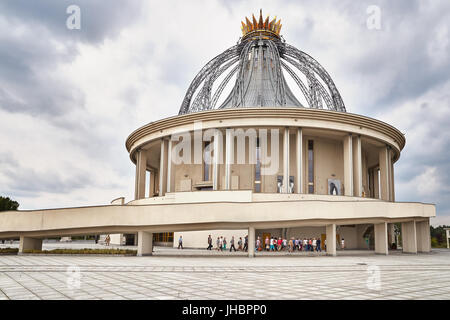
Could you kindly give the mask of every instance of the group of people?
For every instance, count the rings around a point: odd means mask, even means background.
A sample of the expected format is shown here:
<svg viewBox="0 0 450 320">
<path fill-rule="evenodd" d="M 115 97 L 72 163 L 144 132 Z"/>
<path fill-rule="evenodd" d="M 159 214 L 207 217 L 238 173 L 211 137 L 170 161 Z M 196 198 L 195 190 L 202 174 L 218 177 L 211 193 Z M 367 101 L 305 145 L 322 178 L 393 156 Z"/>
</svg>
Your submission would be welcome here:
<svg viewBox="0 0 450 320">
<path fill-rule="evenodd" d="M 322 244 L 320 238 L 306 238 L 302 239 L 293 237 L 289 240 L 279 237 L 280 238 L 274 237 L 266 237 L 263 242 L 259 236 L 256 241 L 255 251 L 286 251 L 290 252 L 299 251 L 322 252 Z M 324 248 L 326 251 L 326 238 L 324 241 Z"/>
<path fill-rule="evenodd" d="M 273 237 L 269 238 L 267 235 L 263 242 L 263 240 L 258 236 L 255 242 L 255 251 L 285 251 L 292 252 L 296 251 L 315 252 L 322 252 L 322 242 L 320 238 L 304 238 L 302 239 L 293 237 L 288 240 L 281 237 Z M 232 236 L 229 242 L 229 251 L 248 251 L 248 234 L 243 238 L 241 237 L 236 241 L 234 236 Z M 227 247 L 228 242 L 226 237 L 220 235 L 216 240 L 216 251 L 223 251 L 228 250 Z M 207 240 L 208 244 L 207 250 L 213 250 L 213 239 L 211 235 L 209 235 Z M 183 249 L 183 239 L 180 235 L 178 242 L 178 249 Z M 342 249 L 345 249 L 345 241 L 343 237 L 340 244 Z M 323 248 L 325 251 L 327 243 L 326 239 L 324 239 Z"/>
<path fill-rule="evenodd" d="M 230 245 L 229 249 L 231 253 L 234 249 L 234 251 L 248 251 L 248 235 L 246 235 L 243 240 L 241 236 L 237 241 L 237 250 L 236 247 L 236 243 L 235 238 L 236 237 L 232 236 L 229 243 Z M 217 237 L 216 244 L 216 250 L 219 251 L 223 251 L 227 250 L 227 245 L 228 243 L 226 237 L 220 236 L 221 237 Z M 208 238 L 208 245 L 207 250 L 212 250 L 213 246 L 213 240 L 211 235 L 209 235 Z"/>
</svg>

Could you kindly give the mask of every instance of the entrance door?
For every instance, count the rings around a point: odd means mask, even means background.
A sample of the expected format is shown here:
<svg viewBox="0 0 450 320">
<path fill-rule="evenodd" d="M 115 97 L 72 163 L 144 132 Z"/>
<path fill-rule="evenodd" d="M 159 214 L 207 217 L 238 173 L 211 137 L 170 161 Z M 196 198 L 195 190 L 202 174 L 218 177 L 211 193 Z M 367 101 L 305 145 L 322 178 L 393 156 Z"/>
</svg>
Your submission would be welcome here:
<svg viewBox="0 0 450 320">
<path fill-rule="evenodd" d="M 261 241 L 261 245 L 264 251 L 266 249 L 265 240 L 268 236 L 269 242 L 269 246 L 270 244 L 271 233 L 263 233 L 263 237 Z"/>
<path fill-rule="evenodd" d="M 325 250 L 325 244 L 326 234 L 321 234 L 321 246 L 322 250 Z M 340 248 L 341 245 L 340 240 L 340 235 L 338 234 L 336 234 L 336 248 Z"/>
</svg>

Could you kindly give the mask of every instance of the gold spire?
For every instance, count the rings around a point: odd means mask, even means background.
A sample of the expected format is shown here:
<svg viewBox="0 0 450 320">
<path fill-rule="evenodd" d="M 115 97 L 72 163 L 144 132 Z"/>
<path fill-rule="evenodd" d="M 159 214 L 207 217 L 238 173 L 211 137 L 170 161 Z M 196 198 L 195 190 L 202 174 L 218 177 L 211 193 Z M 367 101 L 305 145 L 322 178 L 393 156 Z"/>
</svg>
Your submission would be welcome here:
<svg viewBox="0 0 450 320">
<path fill-rule="evenodd" d="M 269 21 L 269 15 L 264 21 L 262 14 L 262 8 L 260 11 L 260 15 L 258 21 L 252 13 L 252 21 L 245 17 L 246 22 L 241 21 L 242 27 L 241 27 L 243 38 L 247 38 L 256 35 L 261 35 L 274 36 L 278 38 L 280 37 L 280 31 L 282 26 L 281 19 L 277 21 L 275 16 L 274 20 Z"/>
</svg>

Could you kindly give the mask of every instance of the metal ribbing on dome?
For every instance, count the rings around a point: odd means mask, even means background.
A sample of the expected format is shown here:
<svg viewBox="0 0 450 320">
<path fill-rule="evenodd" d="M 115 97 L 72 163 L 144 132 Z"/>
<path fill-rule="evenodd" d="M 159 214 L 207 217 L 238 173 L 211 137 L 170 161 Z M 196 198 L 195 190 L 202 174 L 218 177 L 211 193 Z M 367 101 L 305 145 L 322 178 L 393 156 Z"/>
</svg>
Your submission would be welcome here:
<svg viewBox="0 0 450 320">
<path fill-rule="evenodd" d="M 346 112 L 345 106 L 340 94 L 328 73 L 314 58 L 281 40 L 277 37 L 255 34 L 227 50 L 210 61 L 196 76 L 188 89 L 179 111 L 179 115 L 200 111 L 229 108 L 262 107 L 301 107 L 321 109 L 325 107 L 330 110 Z M 291 76 L 304 97 L 306 105 L 302 104 L 292 92 L 285 78 L 285 74 Z M 225 88 L 232 85 L 231 78 L 236 77 L 233 88 L 229 94 L 219 106 L 217 104 Z M 222 75 L 221 83 L 216 83 Z"/>
</svg>

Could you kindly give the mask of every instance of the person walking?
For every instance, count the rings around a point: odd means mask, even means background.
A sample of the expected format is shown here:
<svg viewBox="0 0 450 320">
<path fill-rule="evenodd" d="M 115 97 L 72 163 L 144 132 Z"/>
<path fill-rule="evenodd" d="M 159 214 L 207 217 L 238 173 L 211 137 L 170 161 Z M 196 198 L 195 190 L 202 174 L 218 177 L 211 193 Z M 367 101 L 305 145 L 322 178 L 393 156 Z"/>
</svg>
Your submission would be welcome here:
<svg viewBox="0 0 450 320">
<path fill-rule="evenodd" d="M 308 242 L 305 237 L 303 240 L 303 250 L 306 251 L 308 250 Z"/>
<path fill-rule="evenodd" d="M 320 252 L 321 252 L 321 240 L 319 237 L 317 240 L 317 251 Z"/>
<path fill-rule="evenodd" d="M 226 237 L 224 237 L 223 242 L 223 250 L 226 250 L 227 240 L 226 242 Z"/>
<path fill-rule="evenodd" d="M 269 244 L 270 242 L 268 235 L 265 240 L 265 250 L 268 251 L 270 250 Z"/>
<path fill-rule="evenodd" d="M 308 243 L 309 251 L 313 251 L 312 243 L 312 239 L 311 238 L 307 241 L 310 241 Z"/>
<path fill-rule="evenodd" d="M 324 248 L 326 251 L 327 247 L 327 241 L 328 240 L 324 239 Z"/>
<path fill-rule="evenodd" d="M 178 249 L 180 249 L 180 246 L 182 250 L 183 248 L 183 240 L 181 234 L 178 241 L 179 242 Z"/>
<path fill-rule="evenodd" d="M 248 235 L 246 235 L 244 239 L 244 251 L 247 252 L 248 250 Z"/>
<path fill-rule="evenodd" d="M 312 252 L 313 251 L 316 251 L 317 246 L 317 242 L 316 238 L 313 238 L 312 242 L 313 248 Z"/>
<path fill-rule="evenodd" d="M 105 239 L 105 243 L 107 247 L 108 246 L 110 245 L 110 235 L 108 234 Z"/>
<path fill-rule="evenodd" d="M 216 243 L 217 251 L 221 250 L 220 239 L 220 237 L 218 237 L 216 241 Z"/>
<path fill-rule="evenodd" d="M 212 246 L 213 248 L 212 243 L 212 238 L 210 234 L 208 237 L 208 238 L 207 242 L 208 240 L 208 245 L 207 250 L 211 250 Z"/>
<path fill-rule="evenodd" d="M 280 238 L 282 237 L 278 238 L 277 245 L 277 250 L 280 251 L 281 251 L 282 247 L 282 238 Z"/>
<path fill-rule="evenodd" d="M 259 236 L 256 241 L 255 250 L 256 251 L 260 251 L 261 247 L 260 249 L 261 242 Z"/>
<path fill-rule="evenodd" d="M 221 236 L 220 239 L 220 251 L 224 250 L 223 249 L 223 239 L 224 241 L 223 236 Z"/>
<path fill-rule="evenodd" d="M 344 238 L 342 238 L 341 243 L 341 249 L 344 250 L 345 248 L 345 242 Z"/>
<path fill-rule="evenodd" d="M 230 241 L 230 252 L 232 252 L 233 248 L 236 253 L 236 249 L 234 243 L 235 239 L 234 241 L 234 237 L 233 235 Z"/>
<path fill-rule="evenodd" d="M 286 250 L 287 248 L 287 239 L 283 239 L 283 250 Z"/>
<path fill-rule="evenodd" d="M 238 251 L 242 251 L 243 250 L 242 243 L 242 237 L 240 237 L 238 241 Z"/>
</svg>

